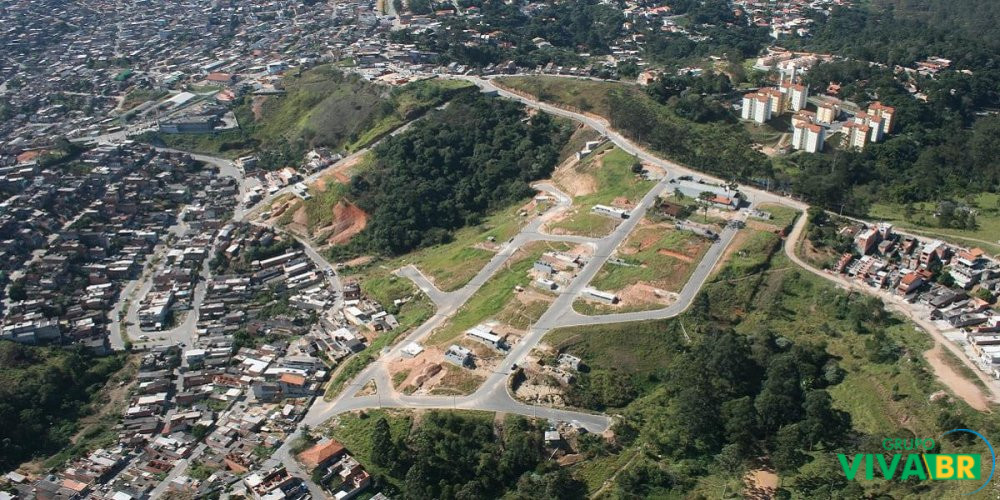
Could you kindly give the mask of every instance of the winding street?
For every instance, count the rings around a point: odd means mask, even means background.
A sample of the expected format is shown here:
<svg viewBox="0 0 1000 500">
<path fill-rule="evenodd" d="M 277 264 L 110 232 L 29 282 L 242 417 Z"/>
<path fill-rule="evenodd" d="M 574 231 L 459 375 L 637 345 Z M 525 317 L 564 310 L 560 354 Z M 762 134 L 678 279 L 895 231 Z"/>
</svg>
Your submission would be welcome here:
<svg viewBox="0 0 1000 500">
<path fill-rule="evenodd" d="M 554 328 L 673 318 L 686 310 L 719 262 L 739 230 L 733 225 L 727 226 L 703 257 L 673 304 L 660 310 L 593 316 L 586 316 L 573 311 L 572 304 L 669 184 L 669 178 L 688 175 L 719 183 L 723 181 L 655 156 L 611 129 L 606 120 L 573 112 L 507 91 L 482 78 L 467 76 L 454 76 L 472 82 L 481 88 L 540 110 L 585 124 L 605 136 L 621 149 L 664 170 L 667 174 L 642 199 L 625 219 L 603 239 L 548 235 L 541 231 L 544 222 L 571 205 L 572 200 L 549 183 L 538 183 L 536 187 L 553 195 L 558 203 L 530 222 L 513 238 L 502 246 L 489 262 L 463 288 L 450 292 L 442 292 L 413 265 L 396 270 L 398 275 L 409 279 L 431 299 L 438 310 L 431 318 L 381 353 L 377 359 L 365 368 L 330 402 L 317 397 L 302 421 L 303 425 L 318 426 L 340 413 L 373 408 L 471 409 L 518 414 L 560 421 L 574 422 L 592 432 L 600 432 L 610 427 L 611 419 L 605 415 L 525 404 L 514 399 L 508 388 L 509 376 L 546 334 Z M 466 396 L 407 396 L 394 391 L 387 369 L 388 360 L 395 359 L 405 345 L 422 340 L 447 321 L 523 246 L 534 241 L 567 241 L 592 245 L 596 252 L 520 341 L 513 346 L 499 366 L 475 392 Z M 882 298 L 893 308 L 906 309 L 893 298 L 813 267 L 798 257 L 794 251 L 807 223 L 806 217 L 800 216 L 784 246 L 790 260 L 805 269 L 838 285 Z M 749 186 L 739 186 L 751 206 L 767 203 L 782 205 L 806 212 L 808 204 Z M 999 384 L 982 374 L 954 344 L 943 337 L 936 328 L 929 328 L 911 314 L 907 314 L 968 365 L 988 385 L 995 401 L 1000 393 Z M 281 461 L 294 473 L 306 478 L 290 453 L 295 434 L 275 452 L 274 457 Z M 374 395 L 353 396 L 370 381 L 375 381 L 376 391 Z M 314 262 L 326 262 L 317 253 L 306 251 Z M 323 493 L 307 479 L 314 494 Z M 261 201 L 257 207 L 276 197 L 277 193 Z M 243 212 L 238 219 L 245 218 L 250 209 Z M 309 242 L 303 242 L 307 249 L 312 249 Z"/>
<path fill-rule="evenodd" d="M 569 286 L 511 350 L 498 368 L 474 394 L 460 397 L 425 396 L 403 396 L 393 389 L 386 367 L 387 360 L 393 359 L 406 344 L 423 339 L 442 324 L 523 245 L 532 241 L 550 241 L 558 238 L 540 232 L 541 219 L 551 215 L 550 211 L 529 224 L 514 238 L 464 287 L 454 292 L 441 292 L 415 268 L 407 267 L 397 271 L 399 275 L 410 279 L 429 296 L 439 309 L 435 315 L 391 348 L 365 369 L 332 401 L 317 401 L 310 409 L 304 421 L 307 425 L 317 425 L 338 414 L 348 411 L 378 407 L 474 409 L 505 412 L 576 422 L 593 431 L 603 430 L 611 423 L 607 416 L 528 405 L 517 401 L 511 396 L 507 384 L 510 373 L 551 329 L 562 327 L 673 318 L 687 309 L 718 263 L 738 231 L 734 226 L 727 226 L 699 264 L 673 304 L 660 310 L 586 317 L 572 310 L 572 304 L 617 247 L 633 229 L 668 183 L 666 179 L 687 174 L 719 183 L 723 181 L 655 156 L 612 130 L 606 120 L 573 112 L 506 91 L 481 78 L 461 76 L 454 77 L 471 81 L 486 91 L 495 91 L 501 96 L 519 101 L 528 106 L 585 124 L 609 138 L 619 148 L 665 170 L 666 177 L 647 193 L 625 221 L 606 237 L 588 243 L 595 245 L 595 254 Z M 800 216 L 784 247 L 791 260 L 808 271 L 840 285 L 878 296 L 877 292 L 816 269 L 796 256 L 794 250 L 807 222 L 806 217 Z M 806 203 L 749 186 L 739 186 L 751 205 L 771 203 L 790 207 L 805 212 L 809 207 Z M 931 328 L 924 327 L 968 365 L 972 364 L 958 348 Z M 375 381 L 377 394 L 357 397 L 352 395 L 370 381 Z M 996 394 L 996 383 L 971 366 Z M 567 200 L 557 196 L 562 207 Z"/>
</svg>

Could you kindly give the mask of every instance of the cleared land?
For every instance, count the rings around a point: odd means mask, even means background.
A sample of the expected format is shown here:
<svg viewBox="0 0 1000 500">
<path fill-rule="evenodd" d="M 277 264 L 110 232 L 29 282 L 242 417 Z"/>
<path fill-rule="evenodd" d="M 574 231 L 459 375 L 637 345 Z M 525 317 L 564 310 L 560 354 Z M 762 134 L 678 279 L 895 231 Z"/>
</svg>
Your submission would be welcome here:
<svg viewBox="0 0 1000 500">
<path fill-rule="evenodd" d="M 905 206 L 897 204 L 876 203 L 869 210 L 869 218 L 893 223 L 902 229 L 930 237 L 934 237 L 949 241 L 962 246 L 979 247 L 996 255 L 1000 255 L 1000 193 L 981 193 L 960 202 L 975 210 L 977 227 L 973 229 L 942 228 L 937 226 L 938 219 L 935 215 L 940 204 L 927 202 L 913 204 L 913 214 L 907 217 Z"/>
<path fill-rule="evenodd" d="M 578 299 L 574 304 L 574 309 L 583 314 L 603 314 L 611 312 L 628 312 L 663 308 L 672 301 L 673 293 L 681 289 L 711 244 L 708 240 L 688 231 L 681 231 L 666 223 L 654 224 L 646 220 L 636 229 L 617 250 L 613 258 L 606 263 L 591 282 L 592 287 L 617 294 L 621 300 L 617 305 L 609 305 Z"/>
<path fill-rule="evenodd" d="M 620 264 L 606 263 L 592 281 L 590 285 L 603 290 L 621 290 L 633 284 L 642 283 L 670 291 L 680 291 L 691 272 L 711 244 L 708 240 L 688 231 L 682 231 L 663 224 L 646 224 L 636 229 L 618 249 L 616 257 Z"/>
<path fill-rule="evenodd" d="M 596 237 L 607 235 L 620 221 L 613 217 L 595 214 L 590 211 L 594 205 L 600 204 L 629 209 L 651 189 L 655 182 L 644 180 L 632 172 L 631 167 L 637 159 L 617 147 L 605 146 L 585 158 L 575 166 L 554 176 L 554 181 L 567 193 L 573 195 L 573 206 L 566 215 L 555 220 L 548 225 L 548 230 L 554 234 L 571 234 Z"/>
<path fill-rule="evenodd" d="M 495 254 L 500 245 L 516 235 L 524 224 L 528 222 L 538 208 L 533 202 L 511 206 L 490 216 L 481 224 L 460 229 L 455 234 L 452 242 L 419 250 L 408 255 L 401 260 L 403 264 L 410 263 L 415 265 L 443 291 L 452 291 L 462 287 L 483 268 Z"/>
<path fill-rule="evenodd" d="M 544 312 L 543 308 L 525 309 L 515 296 L 518 293 L 514 287 L 527 287 L 531 280 L 528 272 L 536 260 L 547 250 L 565 251 L 569 246 L 560 243 L 536 242 L 523 247 L 509 259 L 504 268 L 487 281 L 451 319 L 447 324 L 436 330 L 428 337 L 427 344 L 445 346 L 460 337 L 464 331 L 486 320 L 513 315 L 538 314 L 526 320 L 529 324 Z"/>
</svg>

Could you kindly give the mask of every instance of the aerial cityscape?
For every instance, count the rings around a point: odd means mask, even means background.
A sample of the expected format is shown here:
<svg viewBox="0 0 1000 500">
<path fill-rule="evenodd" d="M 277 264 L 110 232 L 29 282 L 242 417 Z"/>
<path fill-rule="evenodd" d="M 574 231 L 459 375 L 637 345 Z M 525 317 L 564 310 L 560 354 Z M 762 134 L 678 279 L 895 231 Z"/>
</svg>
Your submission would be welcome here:
<svg viewBox="0 0 1000 500">
<path fill-rule="evenodd" d="M 1000 495 L 993 438 L 1000 434 L 1000 4 L 975 0 L 185 0 L 0 0 L 0 499 L 631 499 L 952 498 Z"/>
</svg>

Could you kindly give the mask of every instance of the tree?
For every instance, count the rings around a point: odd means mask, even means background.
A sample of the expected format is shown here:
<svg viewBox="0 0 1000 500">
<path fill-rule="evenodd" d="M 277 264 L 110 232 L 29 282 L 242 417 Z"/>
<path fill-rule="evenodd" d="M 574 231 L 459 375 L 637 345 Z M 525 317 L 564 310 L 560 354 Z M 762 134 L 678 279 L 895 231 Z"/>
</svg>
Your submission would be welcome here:
<svg viewBox="0 0 1000 500">
<path fill-rule="evenodd" d="M 832 408 L 832 399 L 826 390 L 818 389 L 807 392 L 803 406 L 805 416 L 800 425 L 802 439 L 811 450 L 816 444 L 833 445 L 841 441 L 851 429 L 851 423 L 850 414 Z"/>
<path fill-rule="evenodd" d="M 779 472 L 792 472 L 806 462 L 809 457 L 800 451 L 801 432 L 798 424 L 791 424 L 783 427 L 779 430 L 774 440 L 773 450 L 770 456 L 773 464 Z"/>
<path fill-rule="evenodd" d="M 392 440 L 391 431 L 388 422 L 384 416 L 380 416 L 375 423 L 372 435 L 372 446 L 371 459 L 374 464 L 383 467 L 389 467 L 396 459 L 397 452 L 394 444 Z"/>
</svg>

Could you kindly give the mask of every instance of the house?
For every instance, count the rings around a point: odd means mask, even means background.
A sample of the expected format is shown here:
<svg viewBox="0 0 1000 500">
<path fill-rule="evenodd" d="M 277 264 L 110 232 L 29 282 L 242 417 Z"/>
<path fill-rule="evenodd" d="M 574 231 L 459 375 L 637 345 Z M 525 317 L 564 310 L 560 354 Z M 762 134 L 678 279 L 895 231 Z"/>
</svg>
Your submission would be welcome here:
<svg viewBox="0 0 1000 500">
<path fill-rule="evenodd" d="M 629 213 L 627 210 L 609 206 L 599 204 L 592 207 L 592 212 L 602 215 L 604 215 L 622 219 L 626 219 L 629 218 Z"/>
<path fill-rule="evenodd" d="M 505 347 L 503 337 L 494 334 L 490 327 L 483 325 L 478 325 L 465 332 L 469 337 L 492 347 L 495 349 L 502 349 Z"/>
<path fill-rule="evenodd" d="M 473 360 L 473 355 L 470 349 L 457 345 L 453 344 L 444 352 L 444 359 L 460 367 L 466 367 L 472 364 Z"/>
<path fill-rule="evenodd" d="M 411 358 L 416 357 L 424 351 L 424 348 L 415 342 L 411 342 L 405 346 L 401 349 L 401 353 L 405 356 Z"/>
<path fill-rule="evenodd" d="M 235 75 L 229 73 L 217 72 L 212 72 L 207 75 L 205 79 L 208 82 L 224 84 L 228 85 L 234 83 L 236 79 Z"/>
<path fill-rule="evenodd" d="M 910 272 L 902 277 L 897 288 L 897 292 L 901 295 L 908 295 L 924 284 L 924 280 L 920 273 L 914 272 Z"/>
<path fill-rule="evenodd" d="M 617 295 L 607 292 L 601 291 L 593 288 L 586 288 L 584 292 L 589 298 L 593 299 L 610 304 L 617 304 L 619 300 Z"/>
<path fill-rule="evenodd" d="M 336 440 L 331 439 L 322 441 L 302 452 L 298 456 L 299 461 L 309 469 L 325 468 L 333 463 L 345 453 L 345 449 L 343 445 Z"/>
<path fill-rule="evenodd" d="M 871 254 L 875 247 L 881 240 L 881 235 L 875 227 L 869 227 L 859 234 L 856 240 L 856 246 L 859 253 L 863 255 Z"/>
</svg>

